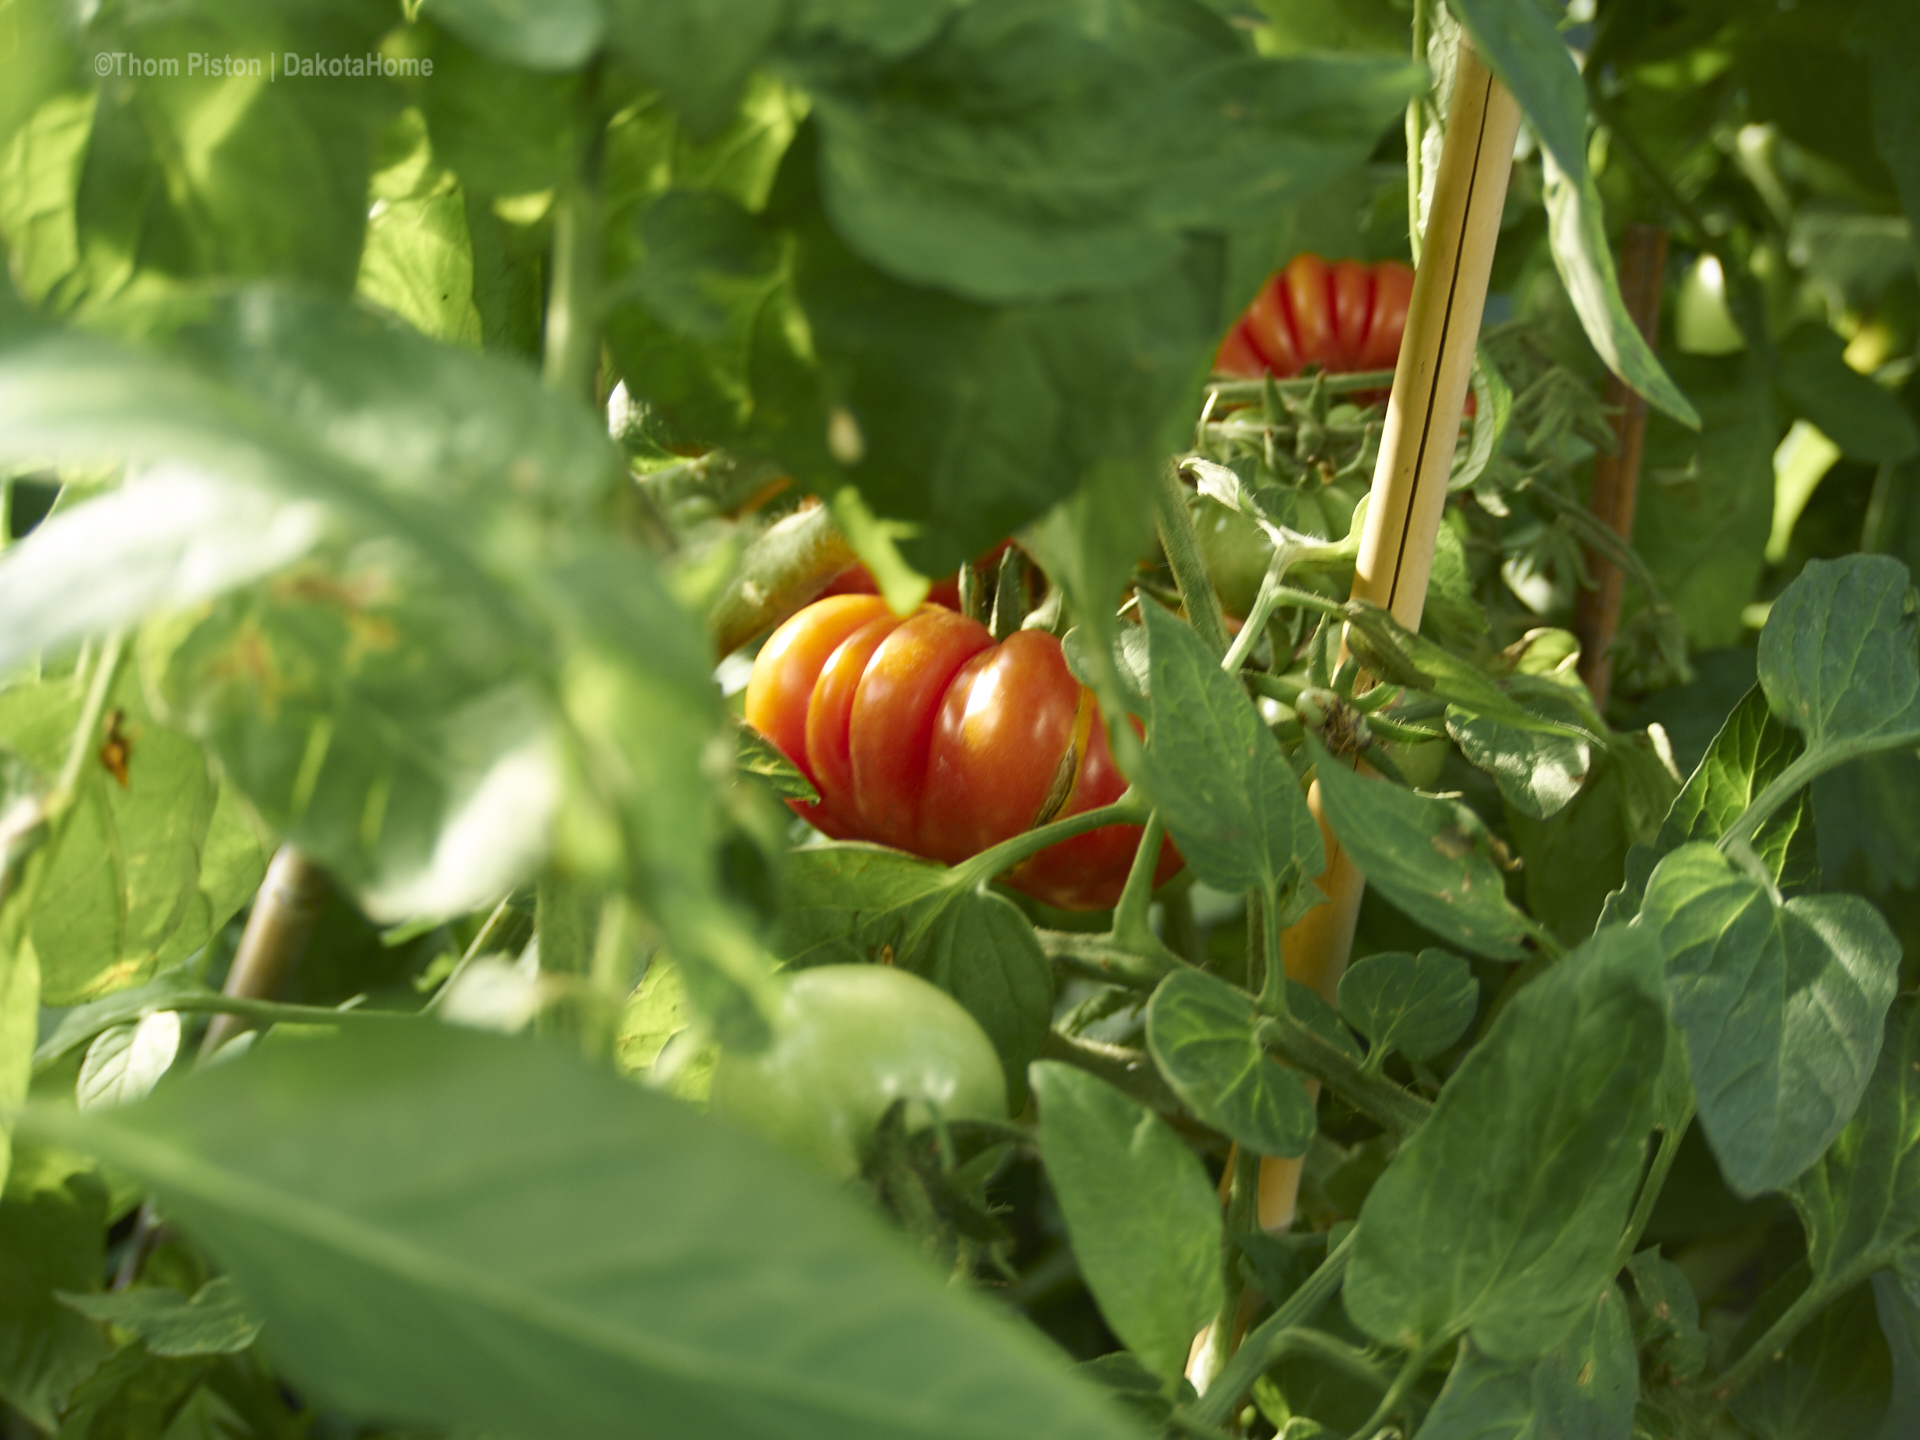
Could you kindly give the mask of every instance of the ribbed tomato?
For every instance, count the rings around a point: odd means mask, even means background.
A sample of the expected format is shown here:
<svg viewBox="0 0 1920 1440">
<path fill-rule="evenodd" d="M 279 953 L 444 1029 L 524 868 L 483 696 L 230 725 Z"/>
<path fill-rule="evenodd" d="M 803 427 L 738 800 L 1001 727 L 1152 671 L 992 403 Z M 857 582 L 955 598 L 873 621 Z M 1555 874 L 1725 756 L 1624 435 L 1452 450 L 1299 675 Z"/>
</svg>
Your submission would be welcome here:
<svg viewBox="0 0 1920 1440">
<path fill-rule="evenodd" d="M 947 608 L 928 604 L 902 620 L 876 596 L 840 595 L 816 602 L 789 619 L 761 648 L 746 693 L 746 719 L 805 773 L 821 795 L 818 804 L 793 807 L 824 833 L 837 838 L 871 840 L 952 864 L 1039 824 L 1110 804 L 1125 791 L 1094 696 L 1070 675 L 1057 639 L 1044 631 L 1019 631 L 997 645 L 987 628 Z M 1008 883 L 1050 904 L 1075 909 L 1105 908 L 1118 900 L 1141 830 L 1117 824 L 1057 843 L 1004 876 Z M 1161 854 L 1156 878 L 1165 879 L 1180 867 L 1170 843 Z"/>
<path fill-rule="evenodd" d="M 1386 260 L 1370 266 L 1348 259 L 1330 265 L 1313 254 L 1301 254 L 1269 279 L 1221 344 L 1215 362 L 1216 372 L 1249 379 L 1270 373 L 1284 379 L 1299 375 L 1310 364 L 1328 373 L 1350 373 L 1394 368 L 1405 327 L 1415 272 L 1404 264 Z"/>
</svg>

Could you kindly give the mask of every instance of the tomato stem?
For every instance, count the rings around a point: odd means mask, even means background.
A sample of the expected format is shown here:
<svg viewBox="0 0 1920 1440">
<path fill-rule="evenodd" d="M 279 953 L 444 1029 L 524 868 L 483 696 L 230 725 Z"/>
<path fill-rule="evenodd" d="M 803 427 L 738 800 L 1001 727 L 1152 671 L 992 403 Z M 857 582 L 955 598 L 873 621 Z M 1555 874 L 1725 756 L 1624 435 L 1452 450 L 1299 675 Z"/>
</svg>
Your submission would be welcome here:
<svg viewBox="0 0 1920 1440">
<path fill-rule="evenodd" d="M 1208 394 L 1221 402 L 1252 403 L 1262 401 L 1270 387 L 1278 393 L 1307 395 L 1318 382 L 1326 394 L 1334 395 L 1390 388 L 1393 377 L 1392 369 L 1333 375 L 1317 375 L 1294 379 L 1281 379 L 1273 376 L 1251 380 L 1215 380 L 1208 385 Z"/>
<path fill-rule="evenodd" d="M 948 884 L 959 889 L 981 884 L 1058 842 L 1113 824 L 1144 824 L 1152 812 L 1131 786 L 1119 799 L 1110 804 L 1063 818 L 1012 837 L 954 866 L 948 873 Z"/>
<path fill-rule="evenodd" d="M 1214 656 L 1223 656 L 1228 648 L 1228 638 L 1219 601 L 1208 573 L 1188 505 L 1188 493 L 1179 480 L 1176 467 L 1170 465 L 1162 469 L 1156 507 L 1157 521 L 1162 546 L 1175 580 L 1189 622 Z"/>
</svg>

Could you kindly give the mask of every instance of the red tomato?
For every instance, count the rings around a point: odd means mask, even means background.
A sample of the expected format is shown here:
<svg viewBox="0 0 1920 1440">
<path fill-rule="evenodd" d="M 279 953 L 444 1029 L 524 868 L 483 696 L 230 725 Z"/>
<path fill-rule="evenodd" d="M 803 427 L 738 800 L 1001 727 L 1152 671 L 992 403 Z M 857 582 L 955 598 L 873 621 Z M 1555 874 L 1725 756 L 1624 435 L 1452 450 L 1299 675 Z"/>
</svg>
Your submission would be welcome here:
<svg viewBox="0 0 1920 1440">
<path fill-rule="evenodd" d="M 1267 373 L 1289 379 L 1313 364 L 1330 374 L 1393 368 L 1397 358 L 1413 285 L 1413 271 L 1406 265 L 1386 260 L 1370 266 L 1346 259 L 1330 265 L 1317 256 L 1303 253 L 1269 279 L 1221 345 L 1214 364 L 1217 372 L 1252 379 Z"/>
<path fill-rule="evenodd" d="M 941 606 L 927 605 L 901 620 L 876 597 L 843 594 L 810 605 L 778 628 L 757 657 L 746 695 L 746 719 L 800 767 L 821 794 L 818 804 L 793 806 L 816 827 L 836 838 L 872 840 L 947 863 L 957 862 L 1037 825 L 1109 804 L 1127 789 L 1111 755 L 1096 700 L 1068 671 L 1057 639 L 1042 631 L 1020 631 L 997 645 L 985 627 Z M 1140 827 L 1114 825 L 1052 845 L 1005 876 L 1008 883 L 1048 903 L 1072 909 L 1104 908 L 1116 903 L 1140 837 Z M 1162 881 L 1180 868 L 1178 851 L 1165 844 L 1156 875 Z"/>
</svg>

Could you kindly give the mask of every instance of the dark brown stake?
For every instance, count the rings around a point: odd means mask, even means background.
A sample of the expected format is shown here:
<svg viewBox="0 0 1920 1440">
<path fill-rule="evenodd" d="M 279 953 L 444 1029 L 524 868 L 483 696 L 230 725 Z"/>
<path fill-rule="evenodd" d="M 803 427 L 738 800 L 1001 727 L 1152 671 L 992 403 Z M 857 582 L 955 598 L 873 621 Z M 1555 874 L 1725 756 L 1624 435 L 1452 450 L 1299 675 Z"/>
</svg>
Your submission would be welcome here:
<svg viewBox="0 0 1920 1440">
<path fill-rule="evenodd" d="M 1615 376 L 1608 377 L 1604 402 L 1615 411 L 1616 452 L 1595 457 L 1590 503 L 1591 513 L 1626 542 L 1631 542 L 1648 405 L 1646 400 Z M 1576 594 L 1573 628 L 1582 646 L 1581 672 L 1597 708 L 1605 709 L 1614 665 L 1612 651 L 1623 593 L 1623 576 L 1618 567 L 1589 547 L 1584 560 L 1595 585 Z M 1650 347 L 1656 344 L 1667 235 L 1662 228 L 1630 224 L 1623 234 L 1620 269 L 1621 289 L 1630 317 Z"/>
</svg>

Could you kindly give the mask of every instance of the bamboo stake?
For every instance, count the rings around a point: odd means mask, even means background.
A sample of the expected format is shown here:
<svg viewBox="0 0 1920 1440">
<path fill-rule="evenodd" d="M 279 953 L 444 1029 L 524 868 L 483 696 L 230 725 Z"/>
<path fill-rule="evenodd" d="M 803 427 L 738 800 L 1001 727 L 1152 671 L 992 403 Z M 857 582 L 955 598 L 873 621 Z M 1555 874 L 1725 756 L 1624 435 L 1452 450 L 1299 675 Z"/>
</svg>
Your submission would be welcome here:
<svg viewBox="0 0 1920 1440">
<path fill-rule="evenodd" d="M 1353 597 L 1381 605 L 1412 630 L 1419 626 L 1470 376 L 1519 122 L 1519 106 L 1463 38 L 1454 93 L 1438 167 L 1432 206 L 1393 382 L 1352 592 Z M 1351 950 L 1365 880 L 1325 824 L 1317 781 L 1308 797 L 1324 838 L 1329 864 L 1318 882 L 1327 899 L 1281 936 L 1285 972 L 1332 1001 Z M 1259 1186 L 1259 1220 L 1265 1230 L 1285 1231 L 1294 1218 L 1302 1160 L 1263 1156 Z"/>
<path fill-rule="evenodd" d="M 1616 376 L 1608 376 L 1604 402 L 1615 411 L 1616 453 L 1595 456 L 1589 510 L 1625 542 L 1631 541 L 1648 407 L 1646 400 Z M 1580 672 L 1599 711 L 1606 707 L 1613 669 L 1612 650 L 1623 593 L 1624 575 L 1608 558 L 1589 547 L 1584 560 L 1596 586 L 1577 592 L 1573 628 L 1582 645 Z M 1619 273 L 1621 290 L 1630 316 L 1649 346 L 1656 344 L 1667 241 L 1664 229 L 1630 224 L 1623 234 Z"/>
</svg>

